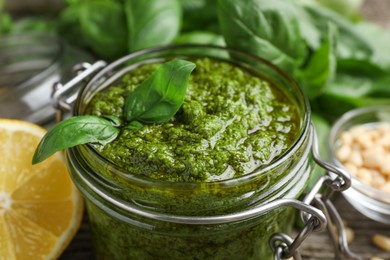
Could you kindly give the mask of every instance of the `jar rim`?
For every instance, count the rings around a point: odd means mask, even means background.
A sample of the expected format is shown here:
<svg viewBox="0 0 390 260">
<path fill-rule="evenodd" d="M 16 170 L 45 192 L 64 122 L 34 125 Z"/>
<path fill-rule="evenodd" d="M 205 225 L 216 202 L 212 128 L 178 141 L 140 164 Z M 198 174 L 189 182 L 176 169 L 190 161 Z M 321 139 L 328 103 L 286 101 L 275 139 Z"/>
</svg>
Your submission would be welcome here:
<svg viewBox="0 0 390 260">
<path fill-rule="evenodd" d="M 244 182 L 251 180 L 253 177 L 277 167 L 284 162 L 286 158 L 289 158 L 294 155 L 302 144 L 310 131 L 310 107 L 308 99 L 303 93 L 296 81 L 279 68 L 262 57 L 244 52 L 240 50 L 224 47 L 212 45 L 188 44 L 182 45 L 171 45 L 144 49 L 130 54 L 116 60 L 105 67 L 95 75 L 89 81 L 80 91 L 80 93 L 99 79 L 101 77 L 109 72 L 116 67 L 131 59 L 136 58 L 149 53 L 156 53 L 164 51 L 197 48 L 225 51 L 231 54 L 238 54 L 255 62 L 259 62 L 275 72 L 288 82 L 289 86 L 293 89 L 299 98 L 301 103 L 297 104 L 301 106 L 303 116 L 298 134 L 294 141 L 286 151 L 279 157 L 274 160 L 269 164 L 258 168 L 241 176 L 222 180 L 216 180 L 204 182 L 175 182 L 150 178 L 149 177 L 125 173 L 114 164 L 105 158 L 90 144 L 81 145 L 93 153 L 97 160 L 101 161 L 120 177 L 127 180 L 141 184 L 173 188 L 186 188 L 204 184 L 209 185 L 222 185 L 231 186 Z M 77 109 L 83 101 L 79 93 L 73 113 L 78 116 L 82 112 Z M 195 55 L 195 57 L 213 57 L 206 55 Z M 77 146 L 70 149 L 79 149 Z M 234 57 L 231 61 L 230 62 L 234 61 Z"/>
</svg>

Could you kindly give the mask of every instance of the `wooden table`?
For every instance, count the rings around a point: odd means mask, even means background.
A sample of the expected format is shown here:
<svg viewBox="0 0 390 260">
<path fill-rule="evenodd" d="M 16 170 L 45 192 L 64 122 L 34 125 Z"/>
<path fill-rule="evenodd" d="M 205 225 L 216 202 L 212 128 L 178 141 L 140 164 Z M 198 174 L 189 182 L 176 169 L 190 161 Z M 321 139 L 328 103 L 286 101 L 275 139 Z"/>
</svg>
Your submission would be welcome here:
<svg viewBox="0 0 390 260">
<path fill-rule="evenodd" d="M 367 218 L 354 209 L 342 196 L 338 196 L 334 200 L 335 205 L 340 214 L 347 224 L 354 232 L 354 239 L 350 245 L 351 251 L 365 259 L 369 259 L 374 256 L 379 257 L 385 260 L 390 260 L 390 252 L 385 252 L 379 249 L 372 244 L 371 239 L 374 234 L 382 234 L 390 236 L 390 225 L 385 225 L 371 220 Z M 60 258 L 64 260 L 68 259 L 75 260 L 95 259 L 87 217 L 85 215 L 83 222 L 76 236 L 70 245 Z M 326 231 L 311 234 L 301 247 L 301 252 L 303 259 L 311 259 L 315 260 L 328 259 L 334 259 L 334 251 L 332 244 L 327 235 Z M 363 16 L 385 27 L 390 28 L 390 0 L 366 0 L 363 7 Z"/>
</svg>

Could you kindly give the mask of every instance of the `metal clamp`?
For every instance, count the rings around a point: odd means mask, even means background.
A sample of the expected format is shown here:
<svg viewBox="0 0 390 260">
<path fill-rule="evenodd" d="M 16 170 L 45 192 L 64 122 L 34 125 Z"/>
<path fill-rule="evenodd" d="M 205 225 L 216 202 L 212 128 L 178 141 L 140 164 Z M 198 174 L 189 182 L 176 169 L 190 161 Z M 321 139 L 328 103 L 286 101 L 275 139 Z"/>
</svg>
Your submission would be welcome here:
<svg viewBox="0 0 390 260">
<path fill-rule="evenodd" d="M 53 86 L 51 97 L 52 104 L 56 110 L 56 122 L 60 122 L 63 118 L 65 111 L 71 111 L 73 103 L 74 103 L 77 97 L 78 93 L 75 89 L 78 85 L 80 83 L 85 80 L 89 77 L 94 74 L 102 68 L 106 66 L 107 63 L 103 61 L 98 61 L 93 64 L 85 63 L 74 65 L 73 72 L 78 75 L 72 79 L 63 86 L 60 82 L 56 82 Z"/>
<path fill-rule="evenodd" d="M 338 260 L 340 258 L 355 259 L 361 259 L 361 258 L 349 250 L 345 230 L 343 226 L 342 220 L 336 209 L 330 199 L 334 192 L 343 192 L 351 186 L 351 175 L 342 169 L 343 168 L 336 167 L 322 160 L 319 155 L 318 148 L 318 143 L 314 139 L 312 152 L 315 161 L 328 172 L 328 174 L 318 180 L 317 184 L 319 190 L 320 185 L 325 184 L 325 189 L 322 194 L 319 194 L 317 189 L 317 195 L 314 196 L 310 193 L 306 200 L 312 199 L 313 203 L 326 215 L 328 222 L 327 229 L 335 251 L 335 256 Z M 330 175 L 330 173 L 336 174 L 335 178 Z M 314 137 L 316 139 L 314 126 L 312 126 L 314 131 Z"/>
<path fill-rule="evenodd" d="M 349 188 L 351 184 L 351 178 L 349 174 L 342 169 L 335 166 L 323 160 L 320 156 L 318 150 L 318 143 L 314 125 L 311 125 L 312 137 L 312 153 L 314 161 L 321 167 L 327 171 L 327 175 L 321 177 L 317 181 L 309 193 L 303 198 L 303 203 L 309 205 L 313 205 L 326 215 L 327 223 L 326 227 L 333 244 L 335 251 L 335 258 L 362 259 L 349 250 L 348 244 L 346 240 L 346 235 L 343 226 L 342 220 L 330 199 L 334 192 L 341 192 Z M 301 219 L 305 225 L 294 240 L 284 234 L 274 234 L 270 240 L 270 244 L 274 251 L 274 260 L 286 259 L 292 257 L 297 260 L 301 258 L 298 248 L 311 232 L 319 231 L 318 224 L 318 219 L 309 213 L 301 210 L 300 215 Z M 332 178 L 331 173 L 337 176 Z M 320 194 L 321 188 L 325 190 Z"/>
</svg>

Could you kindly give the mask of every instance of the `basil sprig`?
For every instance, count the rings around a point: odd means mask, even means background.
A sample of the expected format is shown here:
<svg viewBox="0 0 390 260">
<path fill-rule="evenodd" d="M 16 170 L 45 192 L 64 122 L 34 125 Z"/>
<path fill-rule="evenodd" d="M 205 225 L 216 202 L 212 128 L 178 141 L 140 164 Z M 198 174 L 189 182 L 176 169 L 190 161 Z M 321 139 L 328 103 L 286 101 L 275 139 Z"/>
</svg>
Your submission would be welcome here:
<svg viewBox="0 0 390 260">
<path fill-rule="evenodd" d="M 161 66 L 147 79 L 128 96 L 125 102 L 125 118 L 130 122 L 134 120 L 149 123 L 161 123 L 166 122 L 173 117 L 182 105 L 187 88 L 187 84 L 189 77 L 195 66 L 193 63 L 183 60 L 176 59 Z"/>
<path fill-rule="evenodd" d="M 123 123 L 126 128 L 138 130 L 143 127 L 142 123 L 161 123 L 169 121 L 176 113 L 183 103 L 187 88 L 189 77 L 196 65 L 194 63 L 184 60 L 176 59 L 163 64 L 147 79 L 131 93 L 127 97 L 125 103 L 124 116 L 125 122 L 110 115 L 103 117 L 93 116 L 87 115 L 72 117 L 61 122 L 49 131 L 42 139 L 38 145 L 33 156 L 32 163 L 36 164 L 44 160 L 56 152 L 68 148 L 87 143 L 96 143 L 104 145 L 114 140 L 119 134 L 119 128 Z"/>
<path fill-rule="evenodd" d="M 37 147 L 33 157 L 33 164 L 37 163 L 42 161 L 57 151 L 80 144 L 89 143 L 98 143 L 103 145 L 115 139 L 119 133 L 119 129 L 113 126 L 110 121 L 96 116 L 76 116 L 63 121 L 58 124 L 50 131 L 45 135 Z"/>
</svg>

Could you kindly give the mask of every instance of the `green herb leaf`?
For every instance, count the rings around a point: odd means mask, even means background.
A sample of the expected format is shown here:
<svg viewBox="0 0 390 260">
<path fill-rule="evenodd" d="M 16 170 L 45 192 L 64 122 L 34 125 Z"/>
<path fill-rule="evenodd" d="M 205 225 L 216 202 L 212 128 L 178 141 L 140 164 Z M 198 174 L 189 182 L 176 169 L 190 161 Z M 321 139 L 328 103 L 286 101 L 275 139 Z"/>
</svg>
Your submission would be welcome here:
<svg viewBox="0 0 390 260">
<path fill-rule="evenodd" d="M 119 133 L 119 129 L 113 126 L 108 120 L 95 116 L 77 116 L 65 120 L 58 124 L 46 134 L 40 142 L 33 157 L 32 163 L 36 164 L 44 160 L 51 155 L 58 151 L 81 144 L 90 143 L 98 143 L 103 145 L 115 139 Z"/>
<path fill-rule="evenodd" d="M 311 17 L 307 15 L 303 8 L 292 1 L 278 0 L 248 0 L 244 1 L 228 0 L 218 0 L 218 15 L 221 31 L 228 47 L 236 48 L 265 58 L 286 71 L 292 70 L 300 66 L 306 57 L 308 45 L 314 49 L 318 48 L 320 41 L 320 34 L 313 24 Z"/>
<path fill-rule="evenodd" d="M 79 9 L 81 31 L 89 47 L 98 55 L 107 59 L 111 59 L 119 57 L 127 53 L 127 39 L 126 16 L 122 5 L 114 1 L 83 1 L 83 3 L 74 8 Z"/>
<path fill-rule="evenodd" d="M 381 27 L 376 24 L 368 22 L 361 22 L 355 25 L 354 25 L 359 35 L 364 36 L 366 40 L 372 49 L 372 54 L 369 58 L 369 62 L 374 65 L 379 67 L 387 72 L 390 71 L 390 51 L 388 47 L 390 40 L 390 31 L 387 29 Z M 367 64 L 367 60 L 364 60 L 364 63 Z M 361 66 L 365 64 L 359 65 Z"/>
<path fill-rule="evenodd" d="M 142 128 L 143 126 L 143 124 L 138 121 L 133 121 L 131 122 L 127 125 L 124 127 L 130 129 L 134 129 L 138 130 Z"/>
<path fill-rule="evenodd" d="M 127 35 L 127 47 L 129 52 L 132 52 L 141 49 L 170 43 L 176 37 L 180 30 L 182 10 L 178 0 L 128 0 L 124 0 L 123 9 L 126 15 Z M 115 31 L 115 26 L 111 29 Z M 126 39 L 125 35 L 122 39 Z"/>
<path fill-rule="evenodd" d="M 151 77 L 147 79 L 126 98 L 124 113 L 125 118 L 130 122 L 134 120 L 149 123 L 161 123 L 166 122 L 173 117 L 182 105 L 186 93 L 189 76 L 196 66 L 194 63 L 184 60 L 176 59 L 163 64 L 153 73 Z"/>
<path fill-rule="evenodd" d="M 312 99 L 320 95 L 328 84 L 330 82 L 333 80 L 336 72 L 336 42 L 337 30 L 335 26 L 330 23 L 328 29 L 328 34 L 326 38 L 322 44 L 311 56 L 307 64 L 304 68 L 294 71 L 294 75 L 300 84 L 305 95 Z"/>
<path fill-rule="evenodd" d="M 365 32 L 361 33 L 357 29 L 353 23 L 347 20 L 342 16 L 326 8 L 324 8 L 318 5 L 308 3 L 303 5 L 304 8 L 307 14 L 312 17 L 313 26 L 316 26 L 320 32 L 326 33 L 328 28 L 329 23 L 336 25 L 338 33 L 337 42 L 337 55 L 338 59 L 348 59 L 346 60 L 356 59 L 360 60 L 362 59 L 366 59 L 371 56 L 373 51 L 365 36 Z"/>
</svg>

